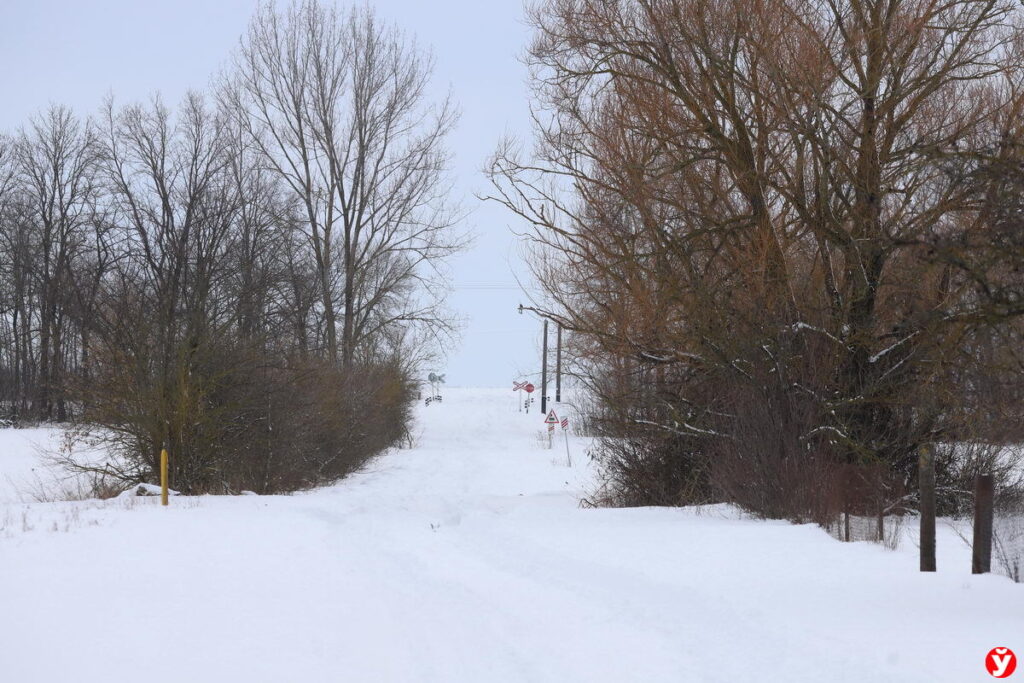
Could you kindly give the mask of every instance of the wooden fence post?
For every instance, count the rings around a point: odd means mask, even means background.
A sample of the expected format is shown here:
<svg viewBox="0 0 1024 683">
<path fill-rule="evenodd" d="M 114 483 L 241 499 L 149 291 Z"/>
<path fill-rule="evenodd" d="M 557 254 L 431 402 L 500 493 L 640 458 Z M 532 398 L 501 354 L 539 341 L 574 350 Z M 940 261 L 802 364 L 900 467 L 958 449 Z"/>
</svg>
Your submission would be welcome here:
<svg viewBox="0 0 1024 683">
<path fill-rule="evenodd" d="M 921 445 L 919 456 L 920 528 L 920 572 L 936 572 L 936 510 L 935 487 L 934 451 L 930 444 Z"/>
<path fill-rule="evenodd" d="M 991 556 L 993 529 L 994 499 L 994 478 L 990 473 L 976 476 L 974 485 L 975 502 L 972 553 L 972 574 L 987 573 L 991 571 Z"/>
<path fill-rule="evenodd" d="M 850 515 L 851 501 L 853 497 L 853 485 L 852 466 L 846 463 L 840 470 L 841 476 L 839 480 L 841 488 L 841 499 L 842 507 L 841 518 L 842 526 L 840 530 L 841 540 L 845 542 L 851 542 L 851 524 Z"/>
<path fill-rule="evenodd" d="M 168 506 L 168 452 L 166 448 L 161 449 L 160 462 L 161 497 L 161 506 Z"/>
<path fill-rule="evenodd" d="M 885 538 L 886 489 L 885 482 L 885 476 L 880 470 L 876 469 L 877 476 L 874 479 L 875 494 L 877 501 L 877 539 L 880 544 L 884 544 Z"/>
</svg>

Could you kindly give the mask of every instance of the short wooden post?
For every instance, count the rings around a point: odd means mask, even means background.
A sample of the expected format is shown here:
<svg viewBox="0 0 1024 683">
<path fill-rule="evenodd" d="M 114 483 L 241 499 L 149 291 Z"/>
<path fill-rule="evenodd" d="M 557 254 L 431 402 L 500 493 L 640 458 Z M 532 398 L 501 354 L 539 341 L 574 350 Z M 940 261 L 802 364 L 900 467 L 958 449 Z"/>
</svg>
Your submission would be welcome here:
<svg viewBox="0 0 1024 683">
<path fill-rule="evenodd" d="M 875 470 L 877 476 L 874 479 L 875 493 L 877 501 L 877 539 L 879 543 L 885 543 L 885 537 L 886 491 L 885 480 L 885 476 L 879 468 Z"/>
<path fill-rule="evenodd" d="M 993 529 L 994 499 L 994 477 L 989 474 L 976 476 L 974 485 L 975 501 L 972 554 L 972 574 L 987 573 L 991 571 L 991 556 Z"/>
<path fill-rule="evenodd" d="M 934 452 L 930 444 L 921 445 L 919 457 L 920 527 L 920 572 L 936 572 L 936 510 L 935 487 Z"/>
<path fill-rule="evenodd" d="M 841 481 L 842 485 L 843 523 L 843 541 L 847 542 L 851 542 L 851 525 L 850 514 L 851 500 L 853 496 L 853 481 L 851 465 L 846 465 L 842 471 L 842 476 Z"/>
<path fill-rule="evenodd" d="M 161 496 L 161 506 L 168 506 L 168 453 L 165 447 L 161 450 L 160 461 Z"/>
</svg>

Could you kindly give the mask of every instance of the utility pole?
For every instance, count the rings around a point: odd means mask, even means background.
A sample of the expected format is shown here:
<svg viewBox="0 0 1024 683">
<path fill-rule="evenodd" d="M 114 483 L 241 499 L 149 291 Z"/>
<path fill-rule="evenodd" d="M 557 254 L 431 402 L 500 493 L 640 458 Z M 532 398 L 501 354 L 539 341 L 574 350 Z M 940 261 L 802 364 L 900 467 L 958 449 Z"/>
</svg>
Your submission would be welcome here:
<svg viewBox="0 0 1024 683">
<path fill-rule="evenodd" d="M 546 401 L 547 403 L 547 367 L 548 345 L 548 320 L 544 318 L 543 325 L 543 340 L 542 363 L 542 384 L 541 389 L 542 393 L 541 398 L 541 412 L 547 415 Z"/>
<path fill-rule="evenodd" d="M 556 403 L 561 403 L 561 378 L 562 356 L 562 329 L 560 324 L 558 324 L 556 330 L 557 343 L 556 358 L 556 394 L 555 399 Z"/>
<path fill-rule="evenodd" d="M 548 352 L 548 319 L 544 316 L 543 321 L 542 377 L 541 380 L 541 412 L 547 414 L 547 374 Z M 560 401 L 561 375 L 561 328 L 560 324 L 557 331 L 558 343 L 558 352 L 556 374 L 556 401 Z M 540 313 L 534 308 L 525 307 L 520 303 L 518 310 L 521 315 L 526 310 L 536 313 Z"/>
</svg>

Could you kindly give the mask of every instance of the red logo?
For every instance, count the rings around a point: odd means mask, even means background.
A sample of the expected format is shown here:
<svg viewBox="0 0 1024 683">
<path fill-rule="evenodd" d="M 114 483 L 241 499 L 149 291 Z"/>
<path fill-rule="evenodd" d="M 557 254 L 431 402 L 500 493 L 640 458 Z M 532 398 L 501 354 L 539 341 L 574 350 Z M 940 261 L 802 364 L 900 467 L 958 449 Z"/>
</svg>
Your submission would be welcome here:
<svg viewBox="0 0 1024 683">
<path fill-rule="evenodd" d="M 986 657 L 985 663 L 987 672 L 995 678 L 1007 678 L 1014 673 L 1017 664 L 1014 652 L 1008 648 L 1004 647 L 996 647 L 991 650 Z"/>
</svg>

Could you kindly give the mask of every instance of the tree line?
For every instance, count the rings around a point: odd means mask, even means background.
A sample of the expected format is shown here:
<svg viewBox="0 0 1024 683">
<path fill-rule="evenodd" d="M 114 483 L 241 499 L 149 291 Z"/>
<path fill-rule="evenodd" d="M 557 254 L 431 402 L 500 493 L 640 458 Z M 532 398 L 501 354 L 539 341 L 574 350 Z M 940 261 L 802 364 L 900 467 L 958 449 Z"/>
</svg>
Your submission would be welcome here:
<svg viewBox="0 0 1024 683">
<path fill-rule="evenodd" d="M 457 119 L 452 103 L 429 98 L 432 58 L 401 31 L 382 23 L 368 7 L 344 11 L 310 0 L 279 9 L 267 4 L 257 12 L 227 67 L 207 93 L 191 92 L 174 108 L 155 95 L 149 102 L 120 104 L 111 96 L 93 117 L 54 105 L 0 141 L 0 410 L 7 421 L 73 420 L 102 427 L 97 436 L 118 456 L 105 463 L 72 463 L 100 477 L 128 483 L 152 479 L 163 446 L 172 452 L 172 486 L 186 492 L 293 489 L 340 477 L 404 435 L 412 392 L 411 375 L 454 329 L 444 305 L 444 258 L 461 248 L 460 209 L 448 200 L 446 136 Z"/>
<path fill-rule="evenodd" d="M 533 91 L 535 144 L 528 150 L 512 139 L 501 145 L 488 167 L 496 200 L 530 223 L 536 275 L 546 292 L 536 306 L 570 332 L 576 370 L 596 398 L 593 414 L 606 485 L 598 497 L 611 504 L 677 504 L 726 500 L 760 515 L 831 523 L 843 508 L 911 505 L 920 449 L 936 448 L 943 504 L 952 506 L 976 471 L 1007 470 L 998 446 L 1021 438 L 1024 198 L 1024 36 L 1018 3 L 998 0 L 544 0 L 529 13 L 535 36 L 527 54 Z M 984 445 L 959 458 L 954 442 Z"/>
</svg>

